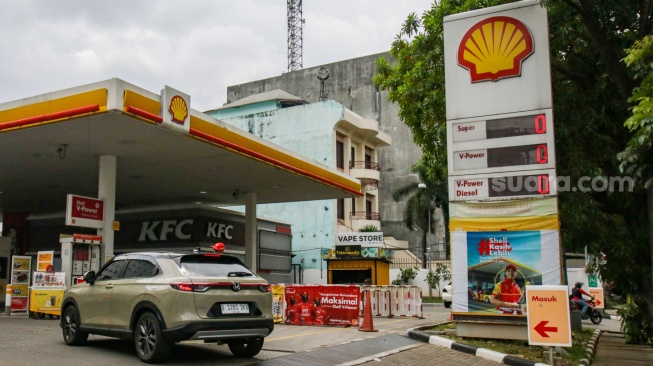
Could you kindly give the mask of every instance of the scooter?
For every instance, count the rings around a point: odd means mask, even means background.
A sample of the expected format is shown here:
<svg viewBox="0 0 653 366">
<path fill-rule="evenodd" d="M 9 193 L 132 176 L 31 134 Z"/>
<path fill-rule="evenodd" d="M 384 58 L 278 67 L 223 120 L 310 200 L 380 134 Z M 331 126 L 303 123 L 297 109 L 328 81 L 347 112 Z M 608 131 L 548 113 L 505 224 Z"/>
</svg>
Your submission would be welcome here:
<svg viewBox="0 0 653 366">
<path fill-rule="evenodd" d="M 596 309 L 596 305 L 594 301 L 596 299 L 593 297 L 590 299 L 584 299 L 585 301 L 589 306 L 587 313 L 591 322 L 598 325 L 602 322 L 602 316 L 601 312 Z M 570 300 L 572 306 L 575 306 L 579 311 L 582 310 L 582 306 Z"/>
</svg>

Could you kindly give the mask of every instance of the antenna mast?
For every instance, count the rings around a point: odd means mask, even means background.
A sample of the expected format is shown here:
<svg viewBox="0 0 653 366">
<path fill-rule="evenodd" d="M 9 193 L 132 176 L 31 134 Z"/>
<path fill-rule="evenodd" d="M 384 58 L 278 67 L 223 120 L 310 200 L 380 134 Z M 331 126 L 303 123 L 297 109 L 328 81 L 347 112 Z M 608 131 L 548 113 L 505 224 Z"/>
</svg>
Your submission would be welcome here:
<svg viewBox="0 0 653 366">
<path fill-rule="evenodd" d="M 287 19 L 288 47 L 287 51 L 288 61 L 288 71 L 293 71 L 301 69 L 303 66 L 303 57 L 302 53 L 303 45 L 303 25 L 304 23 L 302 9 L 302 0 L 287 0 Z"/>
</svg>

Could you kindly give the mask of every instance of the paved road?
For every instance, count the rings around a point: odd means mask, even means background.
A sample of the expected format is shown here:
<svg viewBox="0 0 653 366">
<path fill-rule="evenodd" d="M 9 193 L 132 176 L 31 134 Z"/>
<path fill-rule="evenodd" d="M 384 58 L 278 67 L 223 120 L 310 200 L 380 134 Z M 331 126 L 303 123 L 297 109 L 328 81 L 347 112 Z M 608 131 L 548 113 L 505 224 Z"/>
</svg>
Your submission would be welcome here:
<svg viewBox="0 0 653 366">
<path fill-rule="evenodd" d="M 263 350 L 254 358 L 238 358 L 233 356 L 227 347 L 199 342 L 184 342 L 175 346 L 175 352 L 165 365 L 238 365 L 279 366 L 288 365 L 315 366 L 338 365 L 344 366 L 363 365 L 433 365 L 437 359 L 437 365 L 497 365 L 493 362 L 453 350 L 408 339 L 405 335 L 408 329 L 444 322 L 449 318 L 450 311 L 440 306 L 424 306 L 424 318 L 398 317 L 390 319 L 374 317 L 374 328 L 379 332 L 361 332 L 354 328 L 332 327 L 307 327 L 276 325 L 274 331 L 266 340 Z M 57 320 L 44 319 L 36 320 L 21 316 L 0 316 L 0 366 L 78 366 L 95 365 L 120 366 L 143 365 L 137 357 L 130 342 L 98 336 L 90 336 L 88 344 L 82 347 L 69 347 L 64 344 Z M 618 330 L 618 321 L 606 319 L 600 326 L 594 326 L 588 321 L 583 321 L 583 326 L 613 331 Z"/>
<path fill-rule="evenodd" d="M 370 350 L 378 350 L 382 353 L 418 343 L 403 336 L 408 329 L 446 321 L 449 316 L 449 309 L 445 309 L 441 306 L 424 306 L 424 319 L 408 317 L 382 318 L 374 318 L 374 327 L 379 332 L 359 332 L 357 328 L 329 327 L 307 327 L 276 325 L 273 333 L 267 338 L 263 350 L 253 359 L 234 357 L 225 345 L 218 346 L 195 341 L 179 343 L 167 365 L 215 365 L 217 360 L 224 365 L 270 364 L 267 360 L 277 359 L 276 365 L 296 364 L 293 360 L 303 352 L 313 352 L 322 365 L 330 364 L 328 354 L 321 356 L 314 352 L 321 352 L 330 347 L 337 347 L 328 352 L 346 354 L 338 350 L 350 349 L 348 359 L 333 358 L 333 362 L 342 363 L 370 356 Z M 37 320 L 15 315 L 8 317 L 1 315 L 0 320 L 0 365 L 23 366 L 47 365 L 52 366 L 102 365 L 119 366 L 143 365 L 137 357 L 130 342 L 99 336 L 90 336 L 87 345 L 82 347 L 69 347 L 64 344 L 59 326 L 58 320 L 44 319 Z M 371 342 L 381 343 L 373 348 Z M 311 359 L 306 353 L 304 359 Z"/>
</svg>

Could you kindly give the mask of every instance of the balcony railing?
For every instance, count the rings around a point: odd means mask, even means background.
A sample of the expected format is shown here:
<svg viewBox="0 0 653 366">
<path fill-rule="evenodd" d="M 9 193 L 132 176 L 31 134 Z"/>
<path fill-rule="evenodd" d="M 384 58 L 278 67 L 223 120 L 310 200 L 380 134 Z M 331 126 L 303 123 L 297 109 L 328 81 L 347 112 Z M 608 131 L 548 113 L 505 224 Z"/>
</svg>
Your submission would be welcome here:
<svg viewBox="0 0 653 366">
<path fill-rule="evenodd" d="M 379 213 L 374 212 L 358 211 L 357 211 L 350 214 L 350 219 L 353 220 L 368 220 L 381 221 L 381 219 Z"/>
<path fill-rule="evenodd" d="M 366 161 L 350 161 L 349 164 L 349 169 L 366 169 L 380 171 L 380 168 L 378 163 Z"/>
</svg>

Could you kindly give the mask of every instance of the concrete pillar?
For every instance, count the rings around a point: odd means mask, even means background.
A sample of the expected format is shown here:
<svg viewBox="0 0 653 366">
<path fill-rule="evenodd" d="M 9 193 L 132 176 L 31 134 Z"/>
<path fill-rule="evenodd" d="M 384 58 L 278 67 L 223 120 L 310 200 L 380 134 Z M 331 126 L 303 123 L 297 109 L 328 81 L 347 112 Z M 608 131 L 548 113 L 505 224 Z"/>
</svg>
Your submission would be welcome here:
<svg viewBox="0 0 653 366">
<path fill-rule="evenodd" d="M 257 214 L 256 209 L 257 201 L 257 197 L 256 193 L 246 193 L 245 218 L 245 263 L 252 271 L 257 272 L 257 260 L 258 256 L 257 251 Z"/>
<path fill-rule="evenodd" d="M 103 237 L 103 243 L 101 252 L 100 265 L 102 265 L 114 256 L 114 239 L 113 222 L 115 219 L 115 202 L 116 180 L 116 174 L 117 160 L 116 156 L 106 155 L 102 155 L 99 161 L 99 173 L 98 198 L 104 201 L 104 224 L 102 229 L 98 229 L 97 233 Z"/>
</svg>

